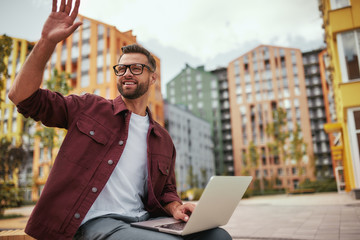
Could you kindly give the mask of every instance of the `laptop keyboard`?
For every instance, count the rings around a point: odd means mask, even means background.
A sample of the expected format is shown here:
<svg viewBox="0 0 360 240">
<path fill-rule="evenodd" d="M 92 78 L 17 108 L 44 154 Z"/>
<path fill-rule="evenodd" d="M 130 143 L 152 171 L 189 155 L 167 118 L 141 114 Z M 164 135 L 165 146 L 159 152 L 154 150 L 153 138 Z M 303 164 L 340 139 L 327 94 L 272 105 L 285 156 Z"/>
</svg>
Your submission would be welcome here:
<svg viewBox="0 0 360 240">
<path fill-rule="evenodd" d="M 158 226 L 158 227 L 165 228 L 173 230 L 177 230 L 178 231 L 183 230 L 186 224 L 186 222 L 179 222 L 177 223 L 167 224 Z"/>
</svg>

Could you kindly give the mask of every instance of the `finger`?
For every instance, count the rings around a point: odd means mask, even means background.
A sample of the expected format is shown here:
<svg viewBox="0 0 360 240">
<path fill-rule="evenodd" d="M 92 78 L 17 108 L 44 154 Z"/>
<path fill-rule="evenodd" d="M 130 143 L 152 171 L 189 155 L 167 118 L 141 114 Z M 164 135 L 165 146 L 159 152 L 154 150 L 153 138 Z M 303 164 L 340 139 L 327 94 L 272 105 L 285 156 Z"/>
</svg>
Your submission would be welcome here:
<svg viewBox="0 0 360 240">
<path fill-rule="evenodd" d="M 195 205 L 193 204 L 188 203 L 190 204 L 186 204 L 182 205 L 186 208 L 185 209 L 191 212 L 193 212 L 195 208 Z"/>
<path fill-rule="evenodd" d="M 73 22 L 76 18 L 77 17 L 80 4 L 80 0 L 76 0 L 74 8 L 70 16 L 72 18 Z"/>
<path fill-rule="evenodd" d="M 70 14 L 70 13 L 72 6 L 72 0 L 68 0 L 68 1 L 65 8 L 65 13 Z"/>
<path fill-rule="evenodd" d="M 52 8 L 52 12 L 56 12 L 57 10 L 57 0 L 53 0 Z"/>
<path fill-rule="evenodd" d="M 65 1 L 67 0 L 61 0 L 61 2 L 59 12 L 64 12 L 65 8 Z"/>
<path fill-rule="evenodd" d="M 173 217 L 176 219 L 177 219 L 187 222 L 189 217 L 189 216 L 184 213 L 183 213 L 179 211 L 178 213 L 177 211 L 176 215 L 175 213 Z"/>
</svg>

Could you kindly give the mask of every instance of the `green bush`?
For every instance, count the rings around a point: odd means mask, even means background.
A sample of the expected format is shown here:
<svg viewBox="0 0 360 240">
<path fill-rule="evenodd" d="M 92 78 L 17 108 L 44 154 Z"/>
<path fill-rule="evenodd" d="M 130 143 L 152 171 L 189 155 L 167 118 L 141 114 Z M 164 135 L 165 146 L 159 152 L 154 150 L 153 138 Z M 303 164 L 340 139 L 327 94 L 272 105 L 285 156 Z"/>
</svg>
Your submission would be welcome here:
<svg viewBox="0 0 360 240">
<path fill-rule="evenodd" d="M 189 189 L 181 194 L 181 198 L 184 200 L 196 201 L 199 200 L 204 190 L 205 189 L 196 188 L 193 188 Z"/>
<path fill-rule="evenodd" d="M 337 191 L 337 185 L 335 179 L 331 178 L 329 178 L 329 179 L 313 181 L 308 180 L 308 179 L 303 182 L 299 187 L 301 189 L 315 189 L 315 192 L 330 192 Z"/>
<path fill-rule="evenodd" d="M 19 193 L 19 189 L 11 182 L 2 182 L 4 183 L 0 183 L 0 216 L 4 215 L 4 210 L 7 208 L 17 207 L 21 206 L 23 200 Z"/>
</svg>

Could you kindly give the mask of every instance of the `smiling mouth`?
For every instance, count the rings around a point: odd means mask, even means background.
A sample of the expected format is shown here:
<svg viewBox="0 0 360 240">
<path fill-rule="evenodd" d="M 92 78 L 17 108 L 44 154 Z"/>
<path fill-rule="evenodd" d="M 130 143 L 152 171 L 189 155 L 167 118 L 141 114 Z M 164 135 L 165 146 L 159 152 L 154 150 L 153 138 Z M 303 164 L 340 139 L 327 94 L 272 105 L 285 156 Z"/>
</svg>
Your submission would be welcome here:
<svg viewBox="0 0 360 240">
<path fill-rule="evenodd" d="M 132 85 L 136 85 L 136 82 L 135 82 L 125 81 L 127 82 L 123 82 L 123 85 L 127 86 Z"/>
</svg>

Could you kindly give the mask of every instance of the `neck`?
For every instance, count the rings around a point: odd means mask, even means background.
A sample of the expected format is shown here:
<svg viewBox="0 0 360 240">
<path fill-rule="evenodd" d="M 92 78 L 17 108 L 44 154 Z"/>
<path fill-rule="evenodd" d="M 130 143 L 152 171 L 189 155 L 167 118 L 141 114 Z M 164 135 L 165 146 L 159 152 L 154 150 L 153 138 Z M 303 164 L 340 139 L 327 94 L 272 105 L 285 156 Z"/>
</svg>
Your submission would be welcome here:
<svg viewBox="0 0 360 240">
<path fill-rule="evenodd" d="M 122 97 L 123 100 L 127 108 L 132 112 L 138 115 L 144 116 L 146 115 L 147 99 L 140 98 L 136 99 L 129 99 Z"/>
</svg>

